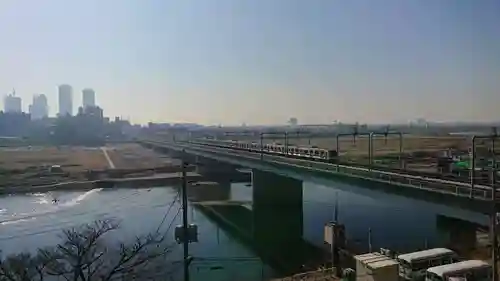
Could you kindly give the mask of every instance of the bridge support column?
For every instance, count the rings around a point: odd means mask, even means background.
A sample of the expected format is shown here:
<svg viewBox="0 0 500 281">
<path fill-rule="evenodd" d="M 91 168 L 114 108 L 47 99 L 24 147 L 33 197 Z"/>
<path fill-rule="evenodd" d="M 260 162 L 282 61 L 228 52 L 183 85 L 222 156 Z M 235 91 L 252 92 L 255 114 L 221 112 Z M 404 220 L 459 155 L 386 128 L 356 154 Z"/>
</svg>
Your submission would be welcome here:
<svg viewBox="0 0 500 281">
<path fill-rule="evenodd" d="M 302 257 L 302 250 L 299 245 L 303 245 L 303 203 L 302 182 L 298 180 L 263 171 L 253 170 L 252 174 L 253 194 L 253 236 L 259 246 L 274 255 L 293 257 Z"/>
</svg>

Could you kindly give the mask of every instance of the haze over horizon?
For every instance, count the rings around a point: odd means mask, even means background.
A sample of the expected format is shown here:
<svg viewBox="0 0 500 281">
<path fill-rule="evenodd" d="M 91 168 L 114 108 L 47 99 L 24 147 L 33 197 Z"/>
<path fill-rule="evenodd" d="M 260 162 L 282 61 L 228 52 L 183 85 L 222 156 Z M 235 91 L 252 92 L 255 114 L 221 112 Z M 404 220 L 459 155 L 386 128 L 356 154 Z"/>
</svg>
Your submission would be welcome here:
<svg viewBox="0 0 500 281">
<path fill-rule="evenodd" d="M 57 84 L 73 85 L 75 110 L 81 103 L 81 89 L 88 87 L 95 89 L 97 103 L 104 108 L 105 115 L 129 117 L 135 123 L 160 122 L 194 122 L 202 124 L 283 124 L 291 117 L 297 117 L 300 123 L 330 123 L 334 121 L 370 123 L 403 122 L 417 118 L 439 121 L 499 121 L 500 117 L 497 107 L 500 103 L 500 2 L 493 0 L 470 1 L 398 0 L 307 1 L 295 0 L 224 0 L 202 1 L 138 0 L 82 1 L 48 0 L 41 1 L 15 0 L 0 2 L 0 37 L 3 43 L 0 53 L 0 93 L 3 97 L 14 89 L 23 100 L 23 108 L 26 112 L 34 94 L 47 94 L 52 116 L 57 112 Z"/>
</svg>

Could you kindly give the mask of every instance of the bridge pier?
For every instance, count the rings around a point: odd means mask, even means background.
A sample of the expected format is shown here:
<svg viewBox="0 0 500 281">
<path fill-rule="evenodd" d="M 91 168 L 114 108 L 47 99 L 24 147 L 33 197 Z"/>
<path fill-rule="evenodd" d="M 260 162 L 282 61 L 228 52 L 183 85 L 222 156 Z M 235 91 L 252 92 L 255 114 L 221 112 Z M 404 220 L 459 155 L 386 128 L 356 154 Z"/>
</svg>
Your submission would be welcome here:
<svg viewBox="0 0 500 281">
<path fill-rule="evenodd" d="M 302 239 L 303 233 L 303 204 L 302 181 L 278 175 L 273 173 L 256 170 L 254 169 L 252 173 L 253 195 L 253 237 L 261 249 L 268 251 L 272 255 L 277 254 L 283 257 L 298 258 L 296 262 L 300 262 L 303 256 L 303 249 L 298 249 L 304 244 Z"/>
</svg>

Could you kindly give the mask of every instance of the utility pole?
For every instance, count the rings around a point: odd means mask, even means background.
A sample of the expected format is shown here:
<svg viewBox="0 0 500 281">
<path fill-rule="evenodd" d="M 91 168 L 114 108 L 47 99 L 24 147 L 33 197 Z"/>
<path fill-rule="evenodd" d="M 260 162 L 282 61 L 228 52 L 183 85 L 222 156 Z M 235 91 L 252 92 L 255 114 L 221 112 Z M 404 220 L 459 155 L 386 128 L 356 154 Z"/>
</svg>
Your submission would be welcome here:
<svg viewBox="0 0 500 281">
<path fill-rule="evenodd" d="M 182 203 L 183 225 L 183 250 L 184 272 L 184 281 L 189 281 L 189 241 L 190 241 L 188 232 L 188 228 L 187 199 L 187 191 L 186 166 L 186 162 L 182 161 Z"/>
<path fill-rule="evenodd" d="M 339 229 L 341 226 L 339 222 L 338 215 L 339 217 L 338 204 L 338 192 L 336 195 L 336 200 L 334 212 L 334 227 L 332 230 L 333 237 L 332 238 L 332 245 L 331 249 L 332 253 L 332 266 L 333 268 L 334 266 L 337 277 L 341 277 L 342 271 L 340 263 L 340 238 L 339 240 L 340 233 Z"/>
<path fill-rule="evenodd" d="M 492 224 L 491 222 L 492 228 L 492 241 L 493 275 L 493 281 L 498 281 L 498 249 L 497 226 L 497 210 L 496 187 L 496 162 L 495 143 L 495 139 L 497 136 L 496 128 L 495 128 L 492 135 L 491 142 L 492 165 L 491 174 L 492 197 L 493 203 L 493 211 L 491 216 Z"/>
</svg>

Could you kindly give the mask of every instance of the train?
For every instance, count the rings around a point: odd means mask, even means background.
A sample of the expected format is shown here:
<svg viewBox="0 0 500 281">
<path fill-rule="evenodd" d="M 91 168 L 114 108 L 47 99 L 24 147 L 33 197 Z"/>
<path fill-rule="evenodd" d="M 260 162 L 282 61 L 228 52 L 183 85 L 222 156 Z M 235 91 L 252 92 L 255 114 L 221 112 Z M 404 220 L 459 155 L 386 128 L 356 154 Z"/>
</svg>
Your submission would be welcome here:
<svg viewBox="0 0 500 281">
<path fill-rule="evenodd" d="M 188 143 L 199 145 L 203 145 L 223 148 L 234 149 L 280 156 L 325 162 L 332 163 L 337 163 L 338 153 L 336 150 L 317 148 L 319 147 L 307 147 L 291 145 L 284 145 L 280 143 L 263 144 L 261 148 L 261 144 L 256 142 L 240 142 L 232 140 L 224 141 L 225 140 L 203 139 L 199 139 L 195 140 L 189 140 Z"/>
</svg>

